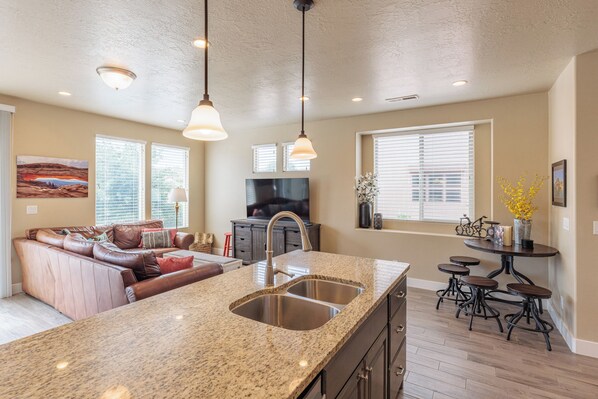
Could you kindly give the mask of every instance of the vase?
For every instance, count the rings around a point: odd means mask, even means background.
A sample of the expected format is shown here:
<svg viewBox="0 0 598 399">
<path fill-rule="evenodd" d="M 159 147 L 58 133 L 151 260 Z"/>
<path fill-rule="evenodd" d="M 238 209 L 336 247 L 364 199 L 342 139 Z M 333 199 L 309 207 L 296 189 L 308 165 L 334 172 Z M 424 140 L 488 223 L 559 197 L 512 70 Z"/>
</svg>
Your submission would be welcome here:
<svg viewBox="0 0 598 399">
<path fill-rule="evenodd" d="M 513 235 L 514 245 L 521 245 L 521 240 L 524 239 L 529 240 L 531 237 L 532 220 L 514 219 Z"/>
<path fill-rule="evenodd" d="M 372 204 L 370 203 L 364 202 L 359 205 L 359 227 L 362 228 L 369 228 L 371 227 L 372 219 Z"/>
</svg>

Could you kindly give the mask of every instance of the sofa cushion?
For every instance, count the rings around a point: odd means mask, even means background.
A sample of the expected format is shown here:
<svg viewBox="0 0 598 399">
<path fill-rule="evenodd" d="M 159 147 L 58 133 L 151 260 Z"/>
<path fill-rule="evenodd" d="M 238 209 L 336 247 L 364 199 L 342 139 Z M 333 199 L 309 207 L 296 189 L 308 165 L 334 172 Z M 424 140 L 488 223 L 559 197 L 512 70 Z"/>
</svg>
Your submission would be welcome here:
<svg viewBox="0 0 598 399">
<path fill-rule="evenodd" d="M 141 240 L 141 233 L 144 228 L 163 228 L 163 222 L 159 220 L 152 220 L 148 221 L 126 224 L 115 224 L 113 227 L 114 233 L 114 237 L 113 241 L 115 245 L 121 249 L 130 249 L 139 247 Z"/>
<path fill-rule="evenodd" d="M 77 233 L 82 235 L 83 237 L 88 238 L 100 235 L 105 232 L 108 237 L 109 241 L 113 241 L 113 229 L 111 225 L 106 226 L 76 226 L 54 227 L 42 230 L 50 230 L 60 235 L 63 230 L 68 230 L 69 233 Z M 32 240 L 36 240 L 37 233 L 42 229 L 33 228 L 35 229 L 28 229 L 25 234 L 26 238 Z"/>
<path fill-rule="evenodd" d="M 155 257 L 162 257 L 166 253 L 172 252 L 180 250 L 179 248 L 175 247 L 172 247 L 168 248 L 155 248 L 150 250 L 157 256 Z M 123 250 L 124 252 L 131 253 L 138 253 L 143 252 L 148 250 L 140 248 L 135 248 L 133 249 L 129 249 Z"/>
<path fill-rule="evenodd" d="M 63 246 L 65 250 L 89 257 L 93 257 L 93 249 L 95 243 L 92 241 L 88 241 L 83 235 L 76 233 L 72 233 L 65 236 Z"/>
<path fill-rule="evenodd" d="M 96 242 L 93 248 L 93 254 L 96 259 L 123 267 L 131 268 L 139 281 L 149 278 L 160 276 L 160 269 L 155 255 L 151 250 L 139 251 L 126 251 L 121 249 L 114 244 L 109 242 Z"/>
<path fill-rule="evenodd" d="M 167 230 L 159 230 L 161 231 L 142 232 L 142 246 L 144 249 L 163 248 L 168 248 L 172 246 L 171 233 Z"/>
<path fill-rule="evenodd" d="M 61 248 L 63 248 L 64 244 L 65 236 L 56 233 L 50 229 L 41 229 L 37 231 L 36 238 L 38 242 L 40 242 Z"/>
<path fill-rule="evenodd" d="M 194 256 L 187 256 L 189 257 L 176 258 L 178 257 L 158 258 L 157 260 L 160 267 L 160 270 L 163 275 L 186 269 L 192 268 L 193 266 Z"/>
</svg>

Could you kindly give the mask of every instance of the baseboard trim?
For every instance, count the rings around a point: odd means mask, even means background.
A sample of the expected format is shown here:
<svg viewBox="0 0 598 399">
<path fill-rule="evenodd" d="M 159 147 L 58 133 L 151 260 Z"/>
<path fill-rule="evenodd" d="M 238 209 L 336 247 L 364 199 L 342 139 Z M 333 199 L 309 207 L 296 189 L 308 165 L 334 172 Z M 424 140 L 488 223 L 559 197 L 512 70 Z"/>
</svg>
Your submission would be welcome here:
<svg viewBox="0 0 598 399">
<path fill-rule="evenodd" d="M 212 248 L 212 254 L 216 255 L 223 256 L 224 253 L 223 248 Z"/>
<path fill-rule="evenodd" d="M 415 278 L 407 277 L 407 286 L 410 287 L 428 290 L 432 291 L 436 291 L 441 289 L 445 289 L 447 287 L 447 283 L 440 282 Z"/>
<path fill-rule="evenodd" d="M 556 329 L 560 332 L 566 343 L 572 352 L 577 353 L 576 349 L 576 340 L 569 330 L 567 325 L 556 311 L 553 305 L 552 300 L 549 300 L 546 308 L 551 317 Z"/>
<path fill-rule="evenodd" d="M 22 283 L 15 283 L 17 284 L 12 284 L 12 295 L 14 295 L 23 292 L 22 289 Z"/>
</svg>

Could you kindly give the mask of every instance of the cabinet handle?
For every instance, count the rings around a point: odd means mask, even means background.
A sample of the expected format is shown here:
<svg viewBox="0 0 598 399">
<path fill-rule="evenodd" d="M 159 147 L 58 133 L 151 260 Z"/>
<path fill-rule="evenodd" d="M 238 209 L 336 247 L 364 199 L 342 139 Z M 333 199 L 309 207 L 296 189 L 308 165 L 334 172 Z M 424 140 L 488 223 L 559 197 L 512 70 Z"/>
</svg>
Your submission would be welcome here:
<svg viewBox="0 0 598 399">
<path fill-rule="evenodd" d="M 400 291 L 394 296 L 400 299 L 405 298 L 406 295 L 404 291 Z"/>
<path fill-rule="evenodd" d="M 403 325 L 399 325 L 398 328 L 395 329 L 395 331 L 397 334 L 402 332 L 406 329 L 405 328 Z"/>
<path fill-rule="evenodd" d="M 371 378 L 368 378 L 367 381 L 367 390 L 368 394 L 367 395 L 367 399 L 371 399 L 372 395 L 372 385 Z M 371 375 L 373 368 L 368 366 L 368 367 L 365 368 L 368 377 L 371 377 Z"/>
<path fill-rule="evenodd" d="M 362 394 L 362 382 L 368 380 L 368 376 L 360 373 L 357 377 L 358 381 L 357 387 L 358 395 L 358 399 L 365 399 Z M 364 389 L 363 389 L 364 392 L 366 390 Z"/>
<path fill-rule="evenodd" d="M 397 369 L 397 371 L 395 371 L 395 375 L 398 376 L 402 376 L 404 374 L 405 370 L 405 368 L 401 366 L 400 365 Z"/>
</svg>

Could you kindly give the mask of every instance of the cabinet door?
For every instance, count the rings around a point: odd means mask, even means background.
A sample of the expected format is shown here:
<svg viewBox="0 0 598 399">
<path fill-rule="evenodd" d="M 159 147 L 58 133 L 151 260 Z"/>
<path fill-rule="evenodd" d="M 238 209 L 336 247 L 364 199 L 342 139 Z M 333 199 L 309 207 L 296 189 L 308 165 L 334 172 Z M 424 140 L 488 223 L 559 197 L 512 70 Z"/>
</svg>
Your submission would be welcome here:
<svg viewBox="0 0 598 399">
<path fill-rule="evenodd" d="M 261 226 L 257 226 L 253 225 L 251 229 L 252 229 L 252 260 L 255 262 L 267 259 L 266 258 L 265 248 L 266 244 L 266 231 L 265 227 Z"/>
<path fill-rule="evenodd" d="M 385 328 L 368 352 L 365 359 L 365 366 L 366 376 L 368 377 L 366 389 L 367 391 L 366 399 L 383 399 L 387 398 L 386 392 L 387 386 L 387 380 L 388 376 L 387 372 L 388 368 L 388 342 L 387 329 Z"/>
<path fill-rule="evenodd" d="M 365 369 L 362 361 L 359 366 L 354 372 L 343 388 L 337 396 L 336 399 L 366 399 L 365 392 L 368 377 L 367 377 Z"/>
</svg>

